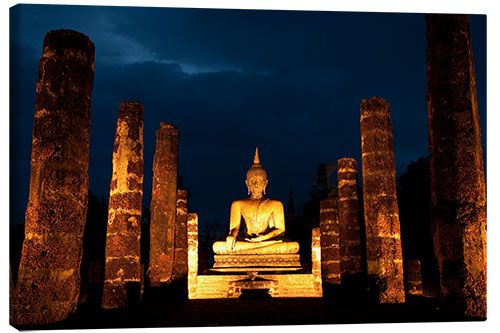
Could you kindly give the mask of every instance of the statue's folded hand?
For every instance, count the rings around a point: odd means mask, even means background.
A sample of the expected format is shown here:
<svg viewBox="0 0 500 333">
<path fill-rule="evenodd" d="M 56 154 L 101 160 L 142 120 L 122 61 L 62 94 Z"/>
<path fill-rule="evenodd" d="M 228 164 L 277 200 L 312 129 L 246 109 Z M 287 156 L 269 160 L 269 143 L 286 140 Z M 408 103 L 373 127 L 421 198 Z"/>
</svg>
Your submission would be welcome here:
<svg viewBox="0 0 500 333">
<path fill-rule="evenodd" d="M 268 237 L 264 236 L 257 236 L 259 237 L 249 238 L 244 239 L 248 241 L 251 242 L 260 242 L 268 239 Z"/>
<path fill-rule="evenodd" d="M 232 236 L 227 236 L 226 240 L 226 244 L 227 248 L 232 250 L 234 247 L 236 241 L 236 237 Z"/>
</svg>

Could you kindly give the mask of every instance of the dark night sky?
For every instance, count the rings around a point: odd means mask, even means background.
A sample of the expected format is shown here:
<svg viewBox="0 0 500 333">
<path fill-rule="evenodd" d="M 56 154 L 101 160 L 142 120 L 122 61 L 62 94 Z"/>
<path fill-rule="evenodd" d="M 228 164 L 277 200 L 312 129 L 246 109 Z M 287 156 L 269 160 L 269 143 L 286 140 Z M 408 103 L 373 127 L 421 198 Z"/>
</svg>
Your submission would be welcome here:
<svg viewBox="0 0 500 333">
<path fill-rule="evenodd" d="M 121 101 L 136 100 L 144 104 L 144 156 L 145 164 L 143 205 L 148 207 L 151 199 L 152 163 L 155 146 L 155 134 L 161 120 L 179 127 L 179 172 L 191 194 L 190 207 L 200 215 L 200 227 L 207 221 L 219 220 L 227 226 L 230 202 L 246 196 L 245 175 L 252 162 L 255 146 L 259 147 L 260 157 L 269 179 L 268 196 L 288 204 L 289 183 L 293 182 L 296 206 L 307 199 L 317 164 L 333 162 L 342 157 L 355 157 L 358 161 L 358 172 L 361 173 L 361 150 L 359 120 L 360 100 L 374 96 L 385 98 L 391 105 L 397 172 L 401 176 L 410 162 L 428 154 L 428 140 L 426 95 L 426 28 L 423 14 L 400 14 L 282 11 L 184 9 L 163 8 L 21 5 L 11 8 L 11 106 L 11 224 L 23 223 L 28 196 L 31 141 L 37 73 L 44 35 L 52 29 L 69 28 L 86 34 L 96 44 L 95 78 L 92 99 L 92 118 L 89 173 L 91 192 L 107 200 L 112 168 L 111 161 L 118 106 Z M 479 111 L 481 120 L 483 149 L 486 153 L 486 17 L 474 15 L 471 19 L 471 36 L 476 70 Z"/>
</svg>

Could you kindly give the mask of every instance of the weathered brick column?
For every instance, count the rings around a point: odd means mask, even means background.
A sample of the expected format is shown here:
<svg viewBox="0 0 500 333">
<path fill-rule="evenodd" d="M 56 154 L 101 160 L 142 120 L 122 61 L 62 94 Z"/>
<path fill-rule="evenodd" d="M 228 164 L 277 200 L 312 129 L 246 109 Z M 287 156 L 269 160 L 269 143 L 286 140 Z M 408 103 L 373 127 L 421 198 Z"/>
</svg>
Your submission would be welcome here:
<svg viewBox="0 0 500 333">
<path fill-rule="evenodd" d="M 381 303 L 399 303 L 405 300 L 402 254 L 399 217 L 396 193 L 395 167 L 392 126 L 389 110 L 389 104 L 384 99 L 374 97 L 368 100 L 363 100 L 361 104 L 361 120 L 362 164 L 364 196 L 364 208 L 366 235 L 368 281 L 370 289 Z"/>
<path fill-rule="evenodd" d="M 19 269 L 18 287 L 19 297 L 15 324 L 43 324 L 56 322 L 64 319 L 75 310 L 80 290 L 80 268 L 82 253 L 82 238 L 85 226 L 88 198 L 88 168 L 90 125 L 90 103 L 94 74 L 94 45 L 87 36 L 72 30 L 54 30 L 46 34 L 43 45 L 43 52 L 39 65 L 33 133 L 29 200 L 27 205 L 25 225 L 25 235 Z"/>
<path fill-rule="evenodd" d="M 110 187 L 108 222 L 107 228 L 105 276 L 102 303 L 102 307 L 108 309 L 126 306 L 132 298 L 139 299 L 140 283 L 140 245 L 143 184 L 143 105 L 138 102 L 122 102 L 119 109 L 113 153 L 113 169 Z"/>
<path fill-rule="evenodd" d="M 423 295 L 422 277 L 421 272 L 421 265 L 420 260 L 413 259 L 406 262 L 406 273 L 407 277 L 406 281 L 407 289 L 407 294 L 412 295 Z"/>
<path fill-rule="evenodd" d="M 174 255 L 174 249 L 177 191 L 178 145 L 178 140 L 179 130 L 172 125 L 161 122 L 159 130 L 156 131 L 156 150 L 153 162 L 153 178 L 151 208 L 150 243 L 150 256 L 149 279 L 151 287 L 158 287 L 170 283 L 172 278 Z"/>
<path fill-rule="evenodd" d="M 191 298 L 195 295 L 198 284 L 197 279 L 198 281 L 198 215 L 195 213 L 189 213 L 187 216 L 188 247 L 188 297 Z"/>
<path fill-rule="evenodd" d="M 323 281 L 329 283 L 340 284 L 340 259 L 339 236 L 339 226 L 337 206 L 337 199 L 325 199 L 320 201 L 320 209 L 321 257 L 322 269 L 321 267 Z"/>
<path fill-rule="evenodd" d="M 340 227 L 340 266 L 342 278 L 355 275 L 362 272 L 361 231 L 359 217 L 359 208 L 357 192 L 357 164 L 355 158 L 343 158 L 338 160 L 337 164 L 338 172 L 338 215 Z"/>
<path fill-rule="evenodd" d="M 187 191 L 182 189 L 177 190 L 177 212 L 175 230 L 175 242 L 174 263 L 173 280 L 182 279 L 186 277 L 188 272 L 187 253 L 188 252 L 187 245 Z"/>
<path fill-rule="evenodd" d="M 318 296 L 321 297 L 323 292 L 322 286 L 321 253 L 321 235 L 320 228 L 312 228 L 311 245 L 311 267 L 314 282 L 314 289 L 318 292 Z"/>
<path fill-rule="evenodd" d="M 468 15 L 427 15 L 427 48 L 428 82 L 427 96 L 428 108 L 431 180 L 431 224 L 434 228 L 434 248 L 440 272 L 442 295 L 453 304 L 457 312 L 474 317 L 486 317 L 486 199 L 480 124 L 477 107 L 475 74 L 470 39 Z"/>
</svg>

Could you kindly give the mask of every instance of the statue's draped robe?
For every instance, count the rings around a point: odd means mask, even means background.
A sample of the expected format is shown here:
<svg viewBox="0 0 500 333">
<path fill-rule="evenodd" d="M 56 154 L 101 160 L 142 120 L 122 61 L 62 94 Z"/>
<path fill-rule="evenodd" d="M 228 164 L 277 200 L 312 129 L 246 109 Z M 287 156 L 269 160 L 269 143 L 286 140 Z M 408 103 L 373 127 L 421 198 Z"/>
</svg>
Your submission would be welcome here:
<svg viewBox="0 0 500 333">
<path fill-rule="evenodd" d="M 246 227 L 245 232 L 245 237 L 253 237 L 267 233 L 271 229 L 278 229 L 285 230 L 284 219 L 284 211 L 282 203 L 279 201 L 267 199 L 260 201 L 248 199 L 246 200 L 234 201 L 231 207 L 230 226 L 230 232 L 234 229 L 239 230 L 241 223 L 241 217 L 244 218 Z"/>
<path fill-rule="evenodd" d="M 267 234 L 273 230 L 283 230 L 281 233 L 267 240 L 258 242 L 244 241 L 243 240 L 237 241 L 233 249 L 228 249 L 225 242 L 216 242 L 213 247 L 215 254 L 274 254 L 297 253 L 299 248 L 299 244 L 282 239 L 285 229 L 284 210 L 283 205 L 280 201 L 267 199 L 259 200 L 246 199 L 233 202 L 231 207 L 230 226 L 230 234 L 237 236 L 241 225 L 241 217 L 244 217 L 246 228 L 244 234 L 245 238 L 249 239 Z"/>
</svg>

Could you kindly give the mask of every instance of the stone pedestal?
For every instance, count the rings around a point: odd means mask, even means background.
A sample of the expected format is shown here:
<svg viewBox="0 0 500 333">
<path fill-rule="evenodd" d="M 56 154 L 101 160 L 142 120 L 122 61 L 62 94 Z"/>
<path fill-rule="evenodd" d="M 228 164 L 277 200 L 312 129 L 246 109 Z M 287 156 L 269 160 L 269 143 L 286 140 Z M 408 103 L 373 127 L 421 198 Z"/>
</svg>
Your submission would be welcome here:
<svg viewBox="0 0 500 333">
<path fill-rule="evenodd" d="M 469 28 L 469 19 L 467 15 L 427 15 L 427 45 L 428 87 L 427 91 L 429 130 L 431 182 L 431 224 L 434 229 L 434 248 L 440 272 L 442 294 L 455 308 L 457 312 L 469 316 L 486 318 L 486 196 L 480 123 L 477 108 L 476 86 Z"/>
<path fill-rule="evenodd" d="M 322 297 L 321 260 L 320 235 L 319 228 L 313 229 L 312 238 L 312 273 L 301 273 L 302 268 L 298 265 L 298 255 L 294 254 L 272 255 L 216 255 L 216 265 L 209 274 L 198 274 L 198 218 L 196 214 L 188 214 L 188 299 L 205 299 L 238 298 L 245 289 L 267 291 L 270 296 L 275 297 Z"/>
<path fill-rule="evenodd" d="M 150 243 L 150 253 L 149 282 L 152 287 L 158 287 L 170 283 L 172 278 L 175 247 L 175 230 L 177 191 L 178 146 L 178 139 L 179 131 L 173 126 L 161 121 L 160 128 L 156 133 L 156 150 L 153 162 L 153 178 L 151 208 Z"/>
<path fill-rule="evenodd" d="M 343 158 L 338 160 L 337 164 L 338 172 L 338 214 L 340 229 L 340 237 L 339 241 L 340 247 L 340 268 L 342 278 L 360 274 L 362 269 L 361 228 L 359 218 L 359 208 L 357 192 L 357 164 L 355 158 Z"/>
<path fill-rule="evenodd" d="M 139 299 L 140 281 L 140 242 L 143 183 L 143 107 L 141 103 L 135 102 L 122 102 L 119 109 L 113 153 L 113 170 L 110 188 L 109 208 L 107 229 L 105 278 L 103 292 L 102 307 L 108 309 L 126 306 L 129 298 Z"/>
<path fill-rule="evenodd" d="M 325 199 L 320 202 L 320 211 L 321 251 L 322 277 L 324 282 L 336 284 L 341 284 L 340 267 L 340 258 L 339 235 L 339 226 L 337 204 L 337 199 Z"/>
<path fill-rule="evenodd" d="M 90 124 L 90 102 L 94 76 L 94 45 L 87 36 L 72 30 L 54 30 L 46 34 L 43 44 L 43 52 L 39 65 L 33 133 L 29 199 L 26 212 L 25 233 L 19 270 L 18 287 L 19 295 L 14 324 L 19 325 L 35 325 L 53 323 L 64 319 L 75 310 L 80 290 L 80 268 L 82 253 L 82 238 L 85 225 L 88 197 L 88 167 Z"/>
<path fill-rule="evenodd" d="M 175 242 L 174 261 L 173 280 L 177 280 L 186 278 L 188 272 L 187 259 L 187 213 L 187 191 L 182 189 L 177 191 L 176 217 L 175 234 Z"/>
<path fill-rule="evenodd" d="M 396 194 L 396 175 L 393 144 L 392 125 L 389 110 L 389 104 L 384 99 L 374 97 L 368 100 L 363 100 L 361 104 L 361 129 L 364 213 L 365 217 L 368 281 L 370 290 L 380 303 L 400 303 L 405 301 L 402 252 L 401 245 L 399 215 Z"/>
<path fill-rule="evenodd" d="M 269 296 L 283 298 L 310 297 L 322 297 L 321 276 L 314 275 L 309 273 L 265 273 L 258 272 L 257 277 L 263 280 L 251 280 L 252 276 L 246 273 L 240 274 L 229 274 L 211 275 L 205 274 L 197 276 L 196 285 L 196 289 L 189 294 L 189 299 L 207 299 L 238 298 L 241 294 L 241 289 L 268 289 Z M 244 282 L 244 287 L 240 286 Z M 236 290 L 239 286 L 239 292 Z"/>
<path fill-rule="evenodd" d="M 228 298 L 239 298 L 244 290 L 266 290 L 271 297 L 276 295 L 276 292 L 278 288 L 278 280 L 270 280 L 259 278 L 250 277 L 241 280 L 233 281 L 229 282 Z"/>
<path fill-rule="evenodd" d="M 301 269 L 300 260 L 300 254 L 235 254 L 231 255 L 214 255 L 214 270 L 223 271 L 248 271 L 248 268 L 257 268 L 262 271 L 266 270 L 273 271 L 296 270 Z"/>
</svg>

